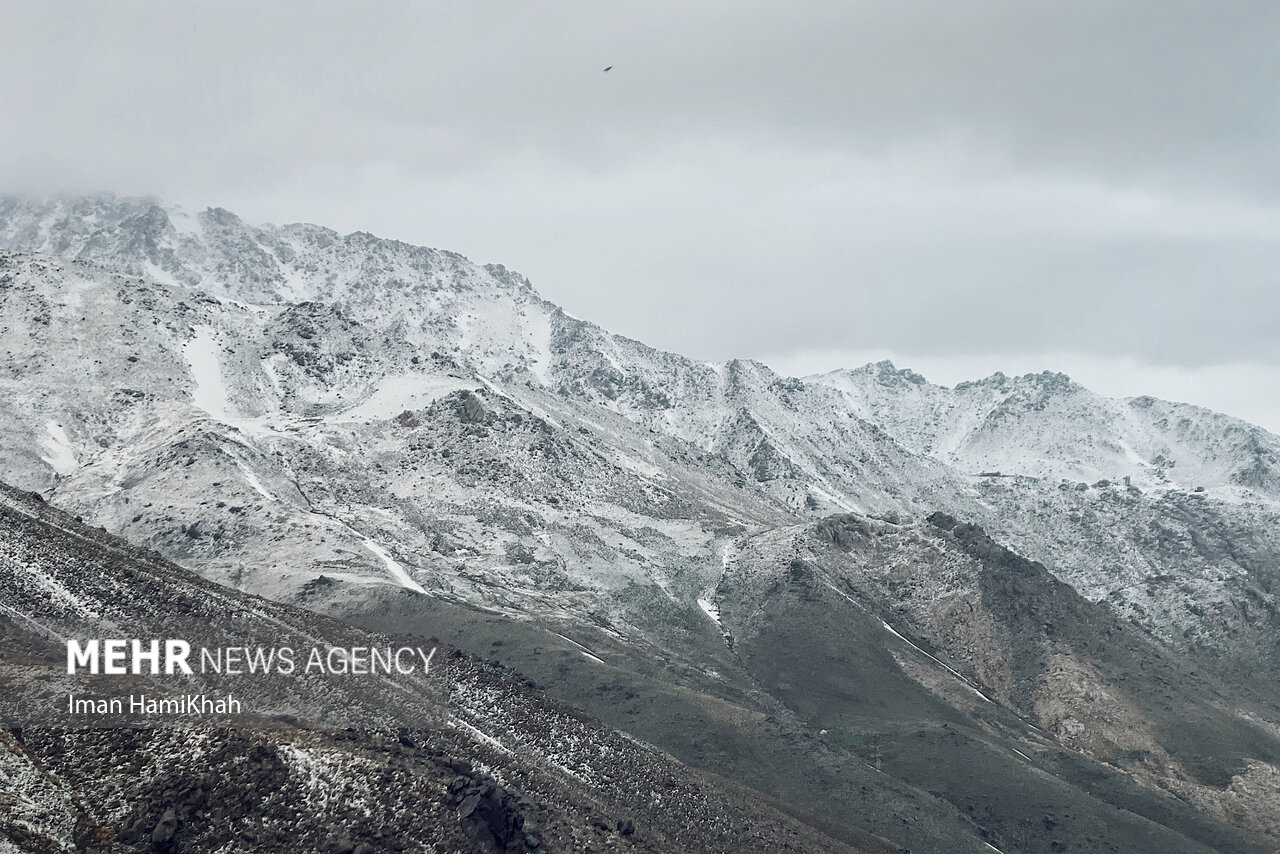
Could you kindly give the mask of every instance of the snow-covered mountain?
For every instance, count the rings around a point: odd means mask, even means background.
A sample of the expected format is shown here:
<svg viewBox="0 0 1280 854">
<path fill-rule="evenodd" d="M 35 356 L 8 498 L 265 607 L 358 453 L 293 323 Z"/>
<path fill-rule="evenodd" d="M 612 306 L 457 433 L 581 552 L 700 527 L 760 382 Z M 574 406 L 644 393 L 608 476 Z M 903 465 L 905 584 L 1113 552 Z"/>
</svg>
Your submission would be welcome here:
<svg viewBox="0 0 1280 854">
<path fill-rule="evenodd" d="M 972 473 L 987 472 L 1072 481 L 1123 480 L 1145 490 L 1204 488 L 1221 498 L 1280 495 L 1280 461 L 1276 437 L 1257 426 L 1199 407 L 1140 397 L 1118 400 L 1096 395 L 1057 372 L 1011 378 L 999 373 L 982 380 L 963 383 L 952 389 L 934 385 L 910 370 L 899 370 L 886 361 L 851 370 L 831 372 L 806 379 L 842 390 L 851 409 L 881 426 L 906 447 Z"/>
<path fill-rule="evenodd" d="M 503 617 L 501 634 L 532 623 L 560 636 L 579 661 L 698 715 L 729 702 L 744 721 L 785 720 L 792 734 L 823 728 L 782 685 L 805 682 L 742 655 L 745 631 L 767 648 L 798 649 L 776 621 L 763 633 L 751 610 L 776 607 L 772 592 L 793 584 L 847 597 L 929 653 L 898 668 L 921 686 L 961 678 L 1020 720 L 1067 740 L 1072 721 L 1129 715 L 1153 733 L 1140 749 L 1181 769 L 1142 773 L 1151 756 L 1117 755 L 1117 741 L 1071 743 L 1095 760 L 1125 765 L 1138 786 L 1259 785 L 1280 763 L 1273 747 L 1280 651 L 1280 438 L 1238 420 L 1181 403 L 1101 398 L 1058 374 L 989 378 L 947 389 L 885 363 L 803 379 L 781 377 L 755 361 L 709 364 L 658 351 L 565 314 L 514 272 L 445 252 L 307 225 L 252 227 L 220 208 L 191 215 L 149 200 L 99 198 L 0 201 L 1 477 L 226 585 L 315 609 L 385 621 L 388 597 L 401 587 Z M 1078 655 L 1080 635 L 1106 619 L 1135 629 L 1185 672 L 1213 671 L 1223 679 L 1220 703 L 1269 736 L 1198 777 L 1154 711 L 1128 695 L 1120 665 Z M 1054 579 L 1073 595 L 1069 637 L 1055 635 L 1055 619 L 1021 622 L 1041 606 L 982 582 L 982 562 L 959 587 L 917 566 L 958 567 L 925 518 L 972 524 L 1037 565 L 1036 596 Z M 513 644 L 487 649 L 612 723 L 648 730 L 647 738 L 771 792 L 798 799 L 814 781 L 770 782 L 732 750 L 708 751 L 631 704 L 613 705 L 572 671 L 549 670 Z M 834 513 L 869 529 L 905 525 L 904 534 L 869 541 L 901 558 L 871 561 L 884 576 L 863 584 L 852 566 L 809 570 L 808 539 Z M 482 619 L 469 628 L 475 645 L 502 640 Z M 1095 698 L 1087 716 L 1063 697 L 1073 692 Z M 908 839 L 930 851 L 937 839 L 918 827 Z M 966 717 L 975 730 L 1016 725 Z M 751 735 L 750 751 L 763 752 L 773 736 Z M 1009 834 L 1021 818 L 989 818 Z M 1000 620 L 964 616 L 999 606 Z"/>
</svg>

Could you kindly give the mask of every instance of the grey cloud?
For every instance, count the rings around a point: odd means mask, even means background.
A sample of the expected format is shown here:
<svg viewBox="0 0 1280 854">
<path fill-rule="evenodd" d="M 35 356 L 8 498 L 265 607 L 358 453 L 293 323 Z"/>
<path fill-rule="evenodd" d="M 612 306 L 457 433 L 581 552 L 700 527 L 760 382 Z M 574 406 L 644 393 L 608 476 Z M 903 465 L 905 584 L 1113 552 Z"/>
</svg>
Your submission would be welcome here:
<svg viewBox="0 0 1280 854">
<path fill-rule="evenodd" d="M 37 138 L 68 154 L 75 149 L 57 136 L 92 137 L 119 156 L 130 145 L 176 169 L 186 153 L 205 156 L 213 173 L 234 170 L 245 158 L 286 168 L 302 153 L 342 163 L 353 156 L 401 159 L 420 151 L 422 170 L 451 171 L 517 149 L 578 162 L 625 160 L 664 140 L 730 133 L 808 147 L 879 149 L 906 140 L 949 134 L 970 138 L 974 147 L 1046 168 L 1099 172 L 1114 180 L 1211 187 L 1270 198 L 1280 185 L 1274 153 L 1280 132 L 1279 6 L 1268 2 L 1059 2 L 911 3 L 891 2 L 739 3 L 374 3 L 343 6 L 308 4 L 37 4 L 11 13 L 3 69 L 6 98 L 23 121 L 9 124 L 5 148 L 20 150 Z"/>
</svg>

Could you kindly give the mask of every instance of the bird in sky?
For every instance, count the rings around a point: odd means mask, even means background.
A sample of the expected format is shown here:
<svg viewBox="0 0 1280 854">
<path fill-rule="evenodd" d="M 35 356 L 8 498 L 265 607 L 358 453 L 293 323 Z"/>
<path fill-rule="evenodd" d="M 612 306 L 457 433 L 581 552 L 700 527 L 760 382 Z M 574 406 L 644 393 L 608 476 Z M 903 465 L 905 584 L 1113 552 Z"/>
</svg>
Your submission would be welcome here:
<svg viewBox="0 0 1280 854">
<path fill-rule="evenodd" d="M 604 72 L 608 72 L 614 67 L 611 65 L 603 69 Z"/>
</svg>

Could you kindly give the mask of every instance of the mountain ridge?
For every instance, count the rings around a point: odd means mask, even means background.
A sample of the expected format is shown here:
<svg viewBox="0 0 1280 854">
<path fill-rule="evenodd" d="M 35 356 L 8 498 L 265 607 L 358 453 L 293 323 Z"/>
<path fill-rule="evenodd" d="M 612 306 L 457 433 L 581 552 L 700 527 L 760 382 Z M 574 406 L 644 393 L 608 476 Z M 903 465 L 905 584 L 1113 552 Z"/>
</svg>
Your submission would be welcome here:
<svg viewBox="0 0 1280 854">
<path fill-rule="evenodd" d="M 1101 398 L 1058 374 L 995 376 L 947 389 L 883 363 L 808 379 L 784 378 L 747 359 L 709 365 L 611 334 L 544 301 L 520 275 L 449 253 L 308 226 L 255 228 L 214 209 L 179 230 L 159 204 L 118 199 L 47 204 L 0 202 L 0 307 L 7 350 L 1 368 L 4 477 L 222 584 L 362 621 L 413 620 L 387 604 L 406 589 L 452 605 L 471 649 L 509 661 L 613 725 L 635 726 L 678 755 L 787 798 L 814 797 L 813 783 L 769 775 L 749 758 L 793 738 L 814 767 L 853 768 L 872 759 L 865 742 L 938 737 L 915 720 L 938 701 L 962 714 L 967 739 L 990 727 L 1024 734 L 1025 724 L 973 716 L 960 681 L 1053 736 L 1054 749 L 1122 767 L 1107 805 L 1087 807 L 1100 823 L 1129 828 L 1120 801 L 1146 816 L 1173 815 L 1154 788 L 1189 785 L 1202 810 L 1230 810 L 1229 787 L 1255 787 L 1275 762 L 1263 738 L 1246 764 L 1227 744 L 1198 759 L 1162 704 L 1128 698 L 1122 668 L 1079 656 L 1090 625 L 1115 620 L 1191 685 L 1197 671 L 1221 674 L 1224 708 L 1275 726 L 1280 544 L 1279 439 L 1256 427 L 1178 403 Z M 855 661 L 904 704 L 901 732 L 852 713 L 859 700 L 795 658 L 805 649 L 823 650 L 833 672 Z M 1048 850 L 1058 835 L 994 800 L 986 824 L 1028 850 Z M 956 550 L 978 541 L 965 525 L 1037 567 L 1032 587 Z M 812 552 L 815 530 L 937 567 L 936 578 L 880 558 Z M 1140 744 L 1072 737 L 1067 721 L 1101 721 L 1111 714 L 1146 734 Z M 1060 638 L 1017 615 L 1069 592 L 1070 637 Z M 796 684 L 833 700 L 845 744 L 821 741 L 821 715 L 805 713 Z M 865 659 L 826 631 L 840 614 L 881 652 Z M 556 644 L 578 644 L 552 668 L 511 639 Z M 959 777 L 920 816 L 971 806 Z M 779 616 L 755 644 L 744 640 L 742 619 L 754 608 Z M 1086 773 L 1058 757 L 1049 764 L 1075 798 Z M 674 730 L 646 702 L 661 695 L 692 723 Z M 1202 841 L 1217 831 L 1181 818 L 1173 823 Z M 942 540 L 923 520 L 952 519 Z M 917 771 L 908 761 L 893 773 L 906 785 Z M 855 811 L 841 820 L 878 823 L 881 816 Z M 614 701 L 610 681 L 640 699 Z M 850 791 L 827 809 L 850 810 Z M 896 648 L 898 635 L 928 656 Z"/>
</svg>

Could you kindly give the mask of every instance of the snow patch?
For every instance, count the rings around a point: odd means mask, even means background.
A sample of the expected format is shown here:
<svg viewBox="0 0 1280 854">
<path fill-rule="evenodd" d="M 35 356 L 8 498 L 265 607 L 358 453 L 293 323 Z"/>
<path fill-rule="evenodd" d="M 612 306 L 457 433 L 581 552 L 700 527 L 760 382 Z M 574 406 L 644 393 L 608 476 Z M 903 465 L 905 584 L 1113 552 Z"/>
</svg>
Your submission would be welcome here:
<svg viewBox="0 0 1280 854">
<path fill-rule="evenodd" d="M 451 718 L 450 724 L 464 729 L 481 742 L 487 744 L 504 753 L 510 754 L 512 751 L 505 746 L 496 738 L 486 733 L 469 723 L 457 718 Z"/>
<path fill-rule="evenodd" d="M 916 645 L 904 637 L 885 621 L 881 620 L 882 627 L 909 646 L 942 667 L 962 683 L 971 691 L 988 703 L 994 702 L 979 690 L 972 686 L 965 677 L 938 659 Z M 824 584 L 829 588 L 865 612 L 870 613 L 866 608 L 834 585 L 828 580 L 824 579 Z"/>
<path fill-rule="evenodd" d="M 857 512 L 859 508 L 842 498 L 812 482 L 808 484 L 808 489 L 822 499 L 841 508 L 847 512 Z"/>
<path fill-rule="evenodd" d="M 180 235 L 198 237 L 202 236 L 203 230 L 197 218 L 178 206 L 174 206 L 167 211 L 169 220 L 176 232 Z"/>
<path fill-rule="evenodd" d="M 146 261 L 144 265 L 145 276 L 152 280 L 171 287 L 181 287 L 182 285 L 173 274 L 150 261 Z"/>
<path fill-rule="evenodd" d="M 276 502 L 277 498 L 270 492 L 266 489 L 257 476 L 244 462 L 236 457 L 235 461 L 245 478 L 248 484 L 257 492 L 269 501 Z"/>
<path fill-rule="evenodd" d="M 374 554 L 382 560 L 394 578 L 404 587 L 427 596 L 427 591 L 409 575 L 402 565 L 395 560 L 385 549 L 366 537 L 362 537 L 363 544 Z"/>
<path fill-rule="evenodd" d="M 894 629 L 886 622 L 882 620 L 882 626 L 893 635 L 946 670 L 963 683 L 975 694 L 991 704 L 993 701 L 980 691 L 972 686 L 962 675 L 903 636 Z"/>
<path fill-rule="evenodd" d="M 554 635 L 579 648 L 580 654 L 587 658 L 600 664 L 605 664 L 604 660 L 595 655 L 589 648 L 565 636 L 555 632 L 550 632 Z"/>
<path fill-rule="evenodd" d="M 361 402 L 329 421 L 338 423 L 347 422 L 364 422 L 391 419 L 405 411 L 421 409 L 454 391 L 470 388 L 473 384 L 459 377 L 434 377 L 420 373 L 405 373 L 386 377 L 378 382 L 373 392 Z"/>
<path fill-rule="evenodd" d="M 47 463 L 60 475 L 66 476 L 72 474 L 80 467 L 67 435 L 62 427 L 52 420 L 46 422 L 46 436 L 42 438 L 40 444 L 48 452 L 48 456 L 41 456 L 42 460 Z"/>
<path fill-rule="evenodd" d="M 553 357 L 550 345 L 552 332 L 550 316 L 543 311 L 537 311 L 529 321 L 528 329 L 531 349 L 529 359 L 531 369 L 542 385 L 549 385 L 549 371 Z"/>
<path fill-rule="evenodd" d="M 240 420 L 232 414 L 228 393 L 223 377 L 217 351 L 218 346 L 210 327 L 199 327 L 184 349 L 184 358 L 187 362 L 193 382 L 192 392 L 192 403 L 215 419 L 227 424 L 237 425 Z"/>
<path fill-rule="evenodd" d="M 31 617 L 17 610 L 0 601 L 0 609 L 7 613 L 12 617 L 19 619 L 35 627 L 38 631 L 55 640 L 61 642 L 65 642 L 66 638 L 56 631 Z"/>
</svg>

